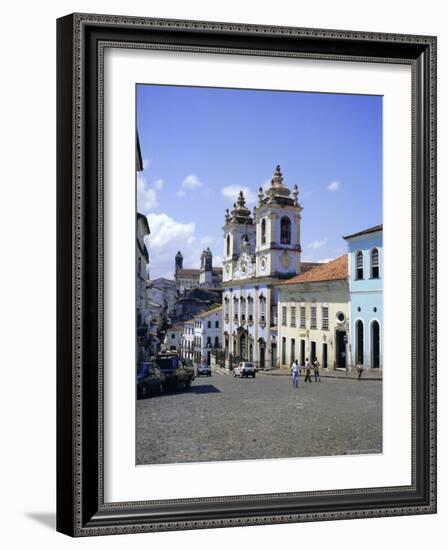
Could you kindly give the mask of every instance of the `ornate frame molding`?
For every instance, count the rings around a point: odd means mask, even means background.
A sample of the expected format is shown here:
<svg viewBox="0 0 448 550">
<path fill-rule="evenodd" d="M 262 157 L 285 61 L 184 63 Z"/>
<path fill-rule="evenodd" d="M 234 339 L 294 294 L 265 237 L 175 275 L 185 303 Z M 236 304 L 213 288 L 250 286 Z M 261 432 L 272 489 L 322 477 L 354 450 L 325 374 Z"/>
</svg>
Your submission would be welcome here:
<svg viewBox="0 0 448 550">
<path fill-rule="evenodd" d="M 58 507 L 57 530 L 73 536 L 84 536 L 153 531 L 203 528 L 434 513 L 436 509 L 436 66 L 436 37 L 301 28 L 85 14 L 74 14 L 58 20 L 58 403 Z M 412 155 L 412 331 L 415 336 L 412 353 L 412 403 L 413 417 L 412 486 L 349 490 L 136 502 L 104 503 L 102 430 L 103 356 L 103 59 L 105 47 L 307 58 L 363 62 L 404 63 L 412 66 L 412 116 L 413 132 Z"/>
</svg>

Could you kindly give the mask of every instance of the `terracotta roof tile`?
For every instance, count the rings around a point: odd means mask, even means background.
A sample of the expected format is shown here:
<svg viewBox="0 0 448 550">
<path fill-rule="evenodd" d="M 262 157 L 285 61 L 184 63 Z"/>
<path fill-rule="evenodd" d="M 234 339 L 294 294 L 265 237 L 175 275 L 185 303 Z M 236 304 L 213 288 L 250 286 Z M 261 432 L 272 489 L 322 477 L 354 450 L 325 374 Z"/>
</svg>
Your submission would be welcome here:
<svg viewBox="0 0 448 550">
<path fill-rule="evenodd" d="M 338 280 L 345 280 L 348 276 L 348 256 L 346 254 L 331 261 L 317 266 L 302 273 L 282 283 L 283 285 L 287 285 L 299 283 Z"/>
<path fill-rule="evenodd" d="M 199 269 L 191 269 L 188 268 L 184 269 L 178 269 L 176 272 L 176 277 L 199 277 L 200 271 Z"/>
</svg>

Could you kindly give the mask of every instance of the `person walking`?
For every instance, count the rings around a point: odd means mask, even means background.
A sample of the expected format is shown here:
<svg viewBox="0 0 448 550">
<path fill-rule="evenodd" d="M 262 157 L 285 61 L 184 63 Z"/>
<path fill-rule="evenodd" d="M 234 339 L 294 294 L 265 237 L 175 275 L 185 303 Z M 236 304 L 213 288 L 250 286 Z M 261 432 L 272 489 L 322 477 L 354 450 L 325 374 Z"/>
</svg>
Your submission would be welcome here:
<svg viewBox="0 0 448 550">
<path fill-rule="evenodd" d="M 305 367 L 306 375 L 304 381 L 305 382 L 309 381 L 310 383 L 312 382 L 311 377 L 311 364 L 308 358 L 306 358 Z"/>
<path fill-rule="evenodd" d="M 320 371 L 320 365 L 317 359 L 316 359 L 314 363 L 314 376 L 315 382 L 321 382 Z"/>
<path fill-rule="evenodd" d="M 358 380 L 361 380 L 361 378 L 364 368 L 363 370 L 363 365 L 360 363 L 359 362 L 356 366 L 358 375 Z"/>
<path fill-rule="evenodd" d="M 292 372 L 293 382 L 293 386 L 296 388 L 298 388 L 299 384 L 299 365 L 296 359 L 295 359 L 293 363 L 291 368 Z"/>
</svg>

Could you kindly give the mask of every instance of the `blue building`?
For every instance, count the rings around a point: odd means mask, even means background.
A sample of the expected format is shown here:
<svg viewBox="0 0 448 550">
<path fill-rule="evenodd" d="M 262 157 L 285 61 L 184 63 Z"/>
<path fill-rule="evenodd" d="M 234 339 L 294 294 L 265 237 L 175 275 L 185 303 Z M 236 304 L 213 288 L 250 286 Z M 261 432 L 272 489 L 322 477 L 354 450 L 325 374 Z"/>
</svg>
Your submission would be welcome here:
<svg viewBox="0 0 448 550">
<path fill-rule="evenodd" d="M 350 319 L 350 347 L 352 364 L 361 364 L 366 368 L 382 368 L 383 328 L 383 229 L 382 224 L 344 237 L 348 244 L 349 262 Z"/>
</svg>

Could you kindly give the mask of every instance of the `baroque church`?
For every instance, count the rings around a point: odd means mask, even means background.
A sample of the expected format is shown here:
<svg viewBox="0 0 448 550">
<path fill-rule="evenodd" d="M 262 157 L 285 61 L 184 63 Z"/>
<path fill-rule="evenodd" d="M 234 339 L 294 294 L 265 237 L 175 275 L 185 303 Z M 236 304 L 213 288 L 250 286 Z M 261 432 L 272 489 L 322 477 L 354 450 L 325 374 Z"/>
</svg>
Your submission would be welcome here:
<svg viewBox="0 0 448 550">
<path fill-rule="evenodd" d="M 183 268 L 183 255 L 179 250 L 175 257 L 175 267 L 174 278 L 178 294 L 184 294 L 188 291 L 200 287 L 208 289 L 221 289 L 222 277 L 222 268 L 213 267 L 213 256 L 209 247 L 202 252 L 200 259 L 200 269 Z"/>
<path fill-rule="evenodd" d="M 224 228 L 223 293 L 223 337 L 226 366 L 235 365 L 238 361 L 249 360 L 254 362 L 261 368 L 273 366 L 277 363 L 277 325 L 278 283 L 311 268 L 317 264 L 301 262 L 301 237 L 300 233 L 302 208 L 298 199 L 298 189 L 296 184 L 292 192 L 284 183 L 280 167 L 277 166 L 266 193 L 260 187 L 258 197 L 258 204 L 252 213 L 247 206 L 242 190 L 231 212 L 226 211 Z"/>
</svg>

